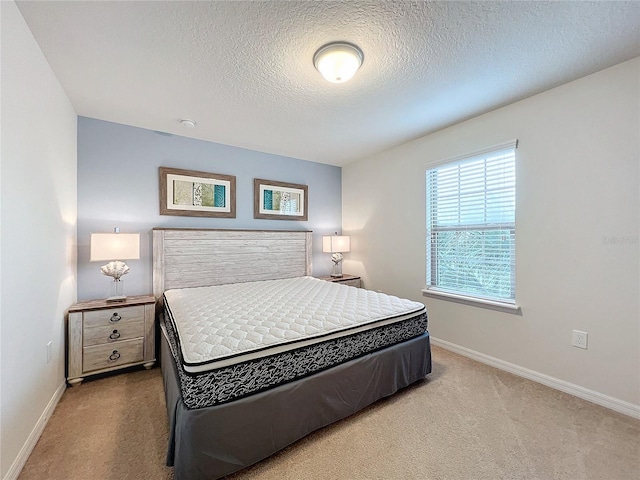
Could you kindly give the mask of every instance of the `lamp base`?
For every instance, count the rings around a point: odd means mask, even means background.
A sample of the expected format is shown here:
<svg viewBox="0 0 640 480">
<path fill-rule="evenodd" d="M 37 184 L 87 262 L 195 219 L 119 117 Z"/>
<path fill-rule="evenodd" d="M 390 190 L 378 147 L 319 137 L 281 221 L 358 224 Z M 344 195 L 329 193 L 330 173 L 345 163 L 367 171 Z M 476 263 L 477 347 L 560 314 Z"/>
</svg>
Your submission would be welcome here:
<svg viewBox="0 0 640 480">
<path fill-rule="evenodd" d="M 342 271 L 342 254 L 340 253 L 334 253 L 332 256 L 332 260 L 334 264 L 333 266 L 333 270 L 330 276 L 335 278 L 339 278 L 343 276 Z"/>
<path fill-rule="evenodd" d="M 124 281 L 119 278 L 114 278 L 114 282 L 110 282 L 109 296 L 105 299 L 107 303 L 118 302 L 124 302 L 127 298 L 124 294 Z"/>
</svg>

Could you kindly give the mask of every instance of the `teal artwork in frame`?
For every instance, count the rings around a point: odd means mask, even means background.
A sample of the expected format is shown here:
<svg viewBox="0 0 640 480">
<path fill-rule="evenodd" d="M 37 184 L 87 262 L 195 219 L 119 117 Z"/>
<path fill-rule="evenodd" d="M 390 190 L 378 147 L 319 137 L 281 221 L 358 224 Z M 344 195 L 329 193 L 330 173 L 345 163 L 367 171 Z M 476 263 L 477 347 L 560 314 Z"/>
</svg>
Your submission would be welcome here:
<svg viewBox="0 0 640 480">
<path fill-rule="evenodd" d="M 199 216 L 235 218 L 235 187 L 236 177 L 227 175 L 164 167 L 160 167 L 160 215 L 169 215 Z"/>
<path fill-rule="evenodd" d="M 261 219 L 298 220 L 306 221 L 308 218 L 308 186 L 304 185 L 260 179 L 254 179 L 254 218 Z"/>
</svg>

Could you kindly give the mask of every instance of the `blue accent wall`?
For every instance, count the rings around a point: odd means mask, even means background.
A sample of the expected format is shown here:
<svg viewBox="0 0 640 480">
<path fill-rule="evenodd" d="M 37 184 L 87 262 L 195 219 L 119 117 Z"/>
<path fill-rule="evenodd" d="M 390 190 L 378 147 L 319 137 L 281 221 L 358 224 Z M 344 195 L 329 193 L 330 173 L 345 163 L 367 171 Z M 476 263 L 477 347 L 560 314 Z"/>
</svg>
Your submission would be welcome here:
<svg viewBox="0 0 640 480">
<path fill-rule="evenodd" d="M 131 270 L 125 277 L 125 295 L 152 293 L 152 227 L 234 228 L 306 230 L 313 230 L 313 275 L 324 275 L 330 272 L 331 262 L 329 256 L 322 253 L 321 237 L 341 230 L 341 168 L 204 141 L 78 116 L 78 301 L 108 296 L 110 278 L 101 274 L 99 267 L 103 262 L 89 262 L 91 233 L 112 232 L 114 227 L 119 227 L 122 233 L 141 233 L 141 259 L 126 261 Z M 158 170 L 160 166 L 195 170 L 236 176 L 236 219 L 171 216 L 159 216 L 159 177 Z M 253 178 L 260 178 L 308 185 L 308 221 L 266 220 L 253 218 Z"/>
</svg>

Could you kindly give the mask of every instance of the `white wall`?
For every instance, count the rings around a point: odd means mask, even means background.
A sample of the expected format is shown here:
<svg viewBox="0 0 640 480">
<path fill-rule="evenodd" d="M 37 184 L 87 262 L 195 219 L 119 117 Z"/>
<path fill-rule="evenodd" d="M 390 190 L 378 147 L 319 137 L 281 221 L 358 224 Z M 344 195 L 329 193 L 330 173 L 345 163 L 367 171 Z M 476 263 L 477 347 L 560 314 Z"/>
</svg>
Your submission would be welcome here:
<svg viewBox="0 0 640 480">
<path fill-rule="evenodd" d="M 422 301 L 428 306 L 431 336 L 630 404 L 633 410 L 640 404 L 639 211 L 640 111 L 640 58 L 622 64 L 470 120 L 343 168 L 343 232 L 352 235 L 352 251 L 343 265 L 346 272 L 362 274 L 367 287 Z M 517 276 L 517 302 L 522 306 L 522 317 L 421 296 L 425 283 L 425 169 L 433 162 L 518 138 L 521 143 L 517 151 L 517 231 L 516 236 Z M 588 351 L 570 346 L 573 328 L 589 332 Z"/>
<path fill-rule="evenodd" d="M 14 478 L 25 460 L 47 413 L 64 388 L 64 318 L 65 310 L 76 300 L 76 114 L 14 3 L 1 1 L 1 165 L 0 195 L 1 253 L 1 354 L 0 358 L 1 416 L 0 478 Z M 47 364 L 46 343 L 52 341 L 52 360 Z"/>
</svg>

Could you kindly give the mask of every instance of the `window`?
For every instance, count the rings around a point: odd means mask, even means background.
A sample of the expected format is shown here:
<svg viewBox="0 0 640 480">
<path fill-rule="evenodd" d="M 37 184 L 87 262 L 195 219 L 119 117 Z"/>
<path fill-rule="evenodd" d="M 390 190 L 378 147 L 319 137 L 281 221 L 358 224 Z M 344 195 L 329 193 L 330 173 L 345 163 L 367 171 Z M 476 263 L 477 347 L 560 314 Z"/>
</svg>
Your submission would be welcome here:
<svg viewBox="0 0 640 480">
<path fill-rule="evenodd" d="M 426 172 L 427 210 L 427 289 L 425 293 L 438 292 L 515 305 L 515 152 L 517 140 L 479 153 L 447 161 Z"/>
</svg>

